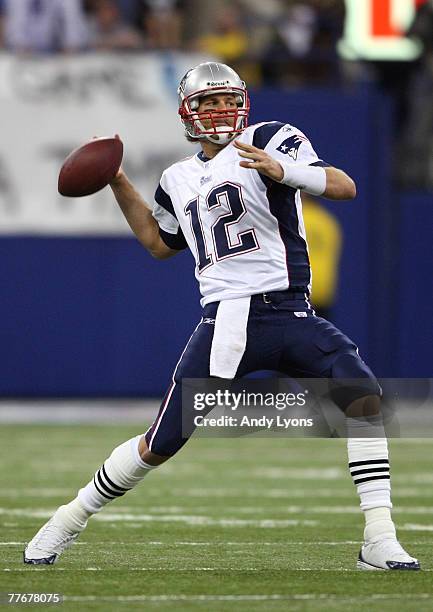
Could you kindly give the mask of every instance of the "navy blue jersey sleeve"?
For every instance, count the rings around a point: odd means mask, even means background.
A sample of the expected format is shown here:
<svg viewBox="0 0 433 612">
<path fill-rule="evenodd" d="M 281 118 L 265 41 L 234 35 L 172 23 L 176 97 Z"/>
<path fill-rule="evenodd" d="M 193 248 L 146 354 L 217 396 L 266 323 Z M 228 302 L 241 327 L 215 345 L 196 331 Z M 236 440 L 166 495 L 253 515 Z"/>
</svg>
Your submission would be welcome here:
<svg viewBox="0 0 433 612">
<path fill-rule="evenodd" d="M 188 247 L 188 245 L 186 241 L 182 231 L 179 226 L 178 233 L 174 234 L 166 232 L 159 227 L 159 232 L 160 236 L 163 241 L 169 248 L 177 250 L 182 250 Z"/>
<path fill-rule="evenodd" d="M 159 233 L 164 243 L 170 248 L 178 250 L 183 250 L 188 246 L 179 223 L 170 197 L 160 184 L 159 184 L 154 197 L 155 201 L 153 209 L 153 215 L 157 222 L 159 227 Z"/>
<path fill-rule="evenodd" d="M 160 183 L 156 190 L 154 198 L 156 203 L 162 208 L 164 209 L 166 213 L 170 215 L 177 220 L 173 205 L 171 199 L 169 195 L 163 188 Z"/>
<path fill-rule="evenodd" d="M 319 167 L 324 167 L 324 168 L 328 167 L 332 167 L 332 165 L 325 161 L 321 160 L 319 160 L 308 165 Z"/>
<path fill-rule="evenodd" d="M 271 139 L 283 128 L 285 124 L 276 121 L 261 125 L 255 129 L 252 142 L 252 145 L 256 147 L 261 149 L 265 149 Z"/>
</svg>

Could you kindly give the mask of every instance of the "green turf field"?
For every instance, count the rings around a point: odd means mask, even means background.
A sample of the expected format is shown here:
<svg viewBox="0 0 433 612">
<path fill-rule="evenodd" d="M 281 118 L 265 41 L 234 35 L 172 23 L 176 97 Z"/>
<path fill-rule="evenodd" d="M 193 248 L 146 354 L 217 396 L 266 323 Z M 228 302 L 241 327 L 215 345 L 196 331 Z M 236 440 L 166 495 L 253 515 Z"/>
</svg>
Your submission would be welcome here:
<svg viewBox="0 0 433 612">
<path fill-rule="evenodd" d="M 355 569 L 363 523 L 353 485 L 346 471 L 345 441 L 339 440 L 301 440 L 277 438 L 193 439 L 176 458 L 150 475 L 137 490 L 118 500 L 91 522 L 77 543 L 52 567 L 31 567 L 22 565 L 22 547 L 59 504 L 72 498 L 78 488 L 88 480 L 114 446 L 141 431 L 135 427 L 115 426 L 2 425 L 0 436 L 0 527 L 0 592 L 57 592 L 65 595 L 63 610 L 124 610 L 129 609 L 214 612 L 236 611 L 331 610 L 363 609 L 374 610 L 433 610 L 433 497 L 432 440 L 393 440 L 391 446 L 395 514 L 402 544 L 423 563 L 423 573 L 361 572 Z"/>
</svg>

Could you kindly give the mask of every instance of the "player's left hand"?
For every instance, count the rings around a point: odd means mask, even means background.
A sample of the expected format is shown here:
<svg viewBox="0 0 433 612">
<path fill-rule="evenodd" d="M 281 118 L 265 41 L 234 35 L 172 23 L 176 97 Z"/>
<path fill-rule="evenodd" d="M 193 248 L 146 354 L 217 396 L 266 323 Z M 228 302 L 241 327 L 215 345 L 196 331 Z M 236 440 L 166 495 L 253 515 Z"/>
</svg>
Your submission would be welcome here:
<svg viewBox="0 0 433 612">
<path fill-rule="evenodd" d="M 279 162 L 274 159 L 263 150 L 248 144 L 243 143 L 238 140 L 234 140 L 234 145 L 238 150 L 240 156 L 252 161 L 242 161 L 238 164 L 242 167 L 256 170 L 262 174 L 278 182 L 282 180 L 284 173 L 283 169 Z"/>
</svg>

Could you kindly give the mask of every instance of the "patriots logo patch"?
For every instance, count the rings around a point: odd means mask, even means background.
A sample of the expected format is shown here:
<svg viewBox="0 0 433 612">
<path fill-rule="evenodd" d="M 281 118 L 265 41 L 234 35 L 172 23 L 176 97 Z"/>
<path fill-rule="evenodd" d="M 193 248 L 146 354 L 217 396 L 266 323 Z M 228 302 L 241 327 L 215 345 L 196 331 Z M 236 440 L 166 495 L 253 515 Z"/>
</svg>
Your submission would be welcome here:
<svg viewBox="0 0 433 612">
<path fill-rule="evenodd" d="M 277 148 L 278 151 L 284 154 L 289 155 L 295 162 L 298 155 L 298 151 L 300 147 L 303 142 L 308 142 L 308 140 L 305 136 L 301 135 L 293 135 L 283 141 Z"/>
</svg>

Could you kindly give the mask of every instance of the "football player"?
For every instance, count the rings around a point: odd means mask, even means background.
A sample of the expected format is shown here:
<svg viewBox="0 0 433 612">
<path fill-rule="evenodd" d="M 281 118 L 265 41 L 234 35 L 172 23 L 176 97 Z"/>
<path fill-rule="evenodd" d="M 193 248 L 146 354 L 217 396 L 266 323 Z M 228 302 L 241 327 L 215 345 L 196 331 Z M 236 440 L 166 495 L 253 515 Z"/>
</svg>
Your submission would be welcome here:
<svg viewBox="0 0 433 612">
<path fill-rule="evenodd" d="M 274 121 L 248 126 L 249 100 L 246 85 L 230 67 L 214 62 L 199 64 L 185 75 L 179 86 L 179 113 L 188 140 L 201 144 L 201 152 L 170 166 L 162 175 L 152 208 L 144 201 L 121 169 L 111 184 L 116 199 L 136 237 L 155 258 L 165 259 L 188 247 L 194 254 L 202 298 L 203 315 L 178 361 L 157 418 L 147 432 L 117 446 L 73 501 L 60 507 L 26 547 L 23 561 L 30 564 L 52 564 L 86 527 L 88 519 L 113 500 L 126 494 L 154 469 L 178 452 L 187 440 L 182 431 L 182 379 L 215 377 L 230 380 L 256 370 L 276 370 L 292 375 L 338 379 L 363 379 L 360 385 L 344 385 L 335 402 L 346 412 L 349 468 L 365 518 L 364 542 L 356 565 L 361 569 L 418 570 L 420 564 L 399 545 L 391 515 L 390 479 L 388 449 L 380 409 L 381 390 L 376 378 L 358 354 L 356 344 L 326 320 L 316 316 L 309 302 L 311 275 L 302 213 L 301 192 L 338 200 L 354 199 L 356 192 L 355 183 L 346 173 L 319 159 L 308 138 L 295 126 Z"/>
</svg>

